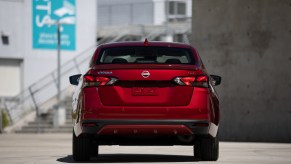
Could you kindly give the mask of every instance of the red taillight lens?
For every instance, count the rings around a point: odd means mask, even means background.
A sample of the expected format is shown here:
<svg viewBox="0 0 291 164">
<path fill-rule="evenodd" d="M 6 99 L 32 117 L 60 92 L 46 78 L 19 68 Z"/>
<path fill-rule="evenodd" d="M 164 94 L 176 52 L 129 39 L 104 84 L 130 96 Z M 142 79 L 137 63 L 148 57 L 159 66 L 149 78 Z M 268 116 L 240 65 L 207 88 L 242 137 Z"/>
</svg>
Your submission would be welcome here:
<svg viewBox="0 0 291 164">
<path fill-rule="evenodd" d="M 208 86 L 208 77 L 205 75 L 201 75 L 203 76 L 199 76 L 183 77 L 178 77 L 174 79 L 174 83 L 175 82 L 180 85 L 192 86 L 197 87 L 202 87 L 207 88 Z"/>
<path fill-rule="evenodd" d="M 106 77 L 97 77 L 96 76 L 95 81 L 101 83 L 98 85 L 106 85 L 110 80 L 110 78 Z"/>
<path fill-rule="evenodd" d="M 194 77 L 182 77 L 181 80 L 185 85 L 192 85 L 196 78 Z"/>
<path fill-rule="evenodd" d="M 94 82 L 95 80 L 95 76 L 93 76 L 85 75 L 84 77 L 84 81 L 87 82 Z"/>
<path fill-rule="evenodd" d="M 118 80 L 115 78 L 105 77 L 97 76 L 89 75 L 85 75 L 84 78 L 84 86 L 86 87 L 101 86 L 108 85 L 112 85 Z"/>
<path fill-rule="evenodd" d="M 197 76 L 197 82 L 207 82 L 208 81 L 208 77 L 206 76 Z"/>
</svg>

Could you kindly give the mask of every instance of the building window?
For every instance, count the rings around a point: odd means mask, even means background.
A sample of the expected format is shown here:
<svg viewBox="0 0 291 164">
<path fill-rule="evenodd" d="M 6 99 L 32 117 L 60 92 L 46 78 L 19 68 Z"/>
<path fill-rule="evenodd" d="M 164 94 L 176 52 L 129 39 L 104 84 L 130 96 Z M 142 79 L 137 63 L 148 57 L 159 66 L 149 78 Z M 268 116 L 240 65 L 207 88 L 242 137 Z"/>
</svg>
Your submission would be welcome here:
<svg viewBox="0 0 291 164">
<path fill-rule="evenodd" d="M 168 19 L 171 20 L 175 19 L 184 18 L 186 17 L 186 2 L 180 1 L 168 1 Z"/>
<path fill-rule="evenodd" d="M 4 45 L 9 45 L 9 36 L 7 35 L 1 34 L 1 38 L 3 46 Z"/>
<path fill-rule="evenodd" d="M 186 3 L 184 2 L 177 2 L 176 5 L 177 11 L 177 15 L 186 15 Z"/>
<path fill-rule="evenodd" d="M 171 1 L 172 2 L 169 2 L 168 8 L 169 6 L 169 10 L 168 14 L 171 15 L 175 15 L 175 2 Z"/>
</svg>

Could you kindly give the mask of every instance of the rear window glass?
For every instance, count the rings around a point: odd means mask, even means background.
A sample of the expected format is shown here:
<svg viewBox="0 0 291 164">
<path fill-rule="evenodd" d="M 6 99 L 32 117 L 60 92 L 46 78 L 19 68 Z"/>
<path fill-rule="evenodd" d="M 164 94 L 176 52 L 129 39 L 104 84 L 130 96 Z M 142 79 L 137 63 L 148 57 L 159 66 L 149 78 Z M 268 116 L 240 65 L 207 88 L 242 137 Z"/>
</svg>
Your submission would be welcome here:
<svg viewBox="0 0 291 164">
<path fill-rule="evenodd" d="M 192 54 L 191 49 L 184 48 L 162 47 L 117 47 L 115 48 L 106 48 L 102 49 L 100 53 L 96 64 L 123 64 L 130 63 L 151 64 L 155 64 L 153 63 L 160 64 L 195 64 L 195 62 Z"/>
</svg>

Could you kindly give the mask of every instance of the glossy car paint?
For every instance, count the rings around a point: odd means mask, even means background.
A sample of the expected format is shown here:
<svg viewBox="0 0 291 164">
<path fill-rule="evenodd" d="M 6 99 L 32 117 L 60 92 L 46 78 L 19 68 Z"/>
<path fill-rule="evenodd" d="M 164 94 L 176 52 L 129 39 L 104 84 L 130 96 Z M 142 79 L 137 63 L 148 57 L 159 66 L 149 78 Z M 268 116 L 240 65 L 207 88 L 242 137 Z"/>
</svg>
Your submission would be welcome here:
<svg viewBox="0 0 291 164">
<path fill-rule="evenodd" d="M 154 135 L 158 134 L 169 135 L 206 135 L 198 133 L 201 131 L 192 131 L 191 128 L 202 128 L 207 130 L 207 134 L 213 137 L 217 135 L 219 120 L 219 102 L 215 91 L 210 81 L 207 88 L 177 85 L 172 81 L 178 77 L 191 77 L 199 75 L 205 75 L 209 77 L 197 52 L 194 48 L 188 45 L 179 43 L 150 42 L 146 45 L 142 42 L 128 42 L 124 43 L 112 43 L 99 46 L 95 52 L 91 60 L 90 65 L 85 75 L 105 77 L 118 79 L 118 81 L 112 85 L 93 87 L 84 87 L 82 75 L 73 97 L 73 116 L 75 124 L 74 129 L 76 136 L 84 134 L 109 135 L 128 135 L 133 134 Z M 95 64 L 99 54 L 103 48 L 118 47 L 123 47 L 125 46 L 149 46 L 190 48 L 196 63 L 191 65 L 187 64 Z M 194 125 L 185 125 L 183 121 L 194 122 L 199 121 Z M 110 123 L 111 119 L 119 121 L 118 123 L 114 122 Z M 106 124 L 101 123 L 103 120 Z"/>
</svg>

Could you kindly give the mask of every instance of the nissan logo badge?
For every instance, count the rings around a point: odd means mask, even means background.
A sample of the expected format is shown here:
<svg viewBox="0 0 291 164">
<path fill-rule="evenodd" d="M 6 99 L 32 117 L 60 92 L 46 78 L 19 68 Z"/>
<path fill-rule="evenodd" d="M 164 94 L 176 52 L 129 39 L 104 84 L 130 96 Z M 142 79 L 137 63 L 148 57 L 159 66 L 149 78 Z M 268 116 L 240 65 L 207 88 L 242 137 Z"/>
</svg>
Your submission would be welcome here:
<svg viewBox="0 0 291 164">
<path fill-rule="evenodd" d="M 150 76 L 150 72 L 146 70 L 141 73 L 142 77 L 147 78 Z"/>
</svg>

